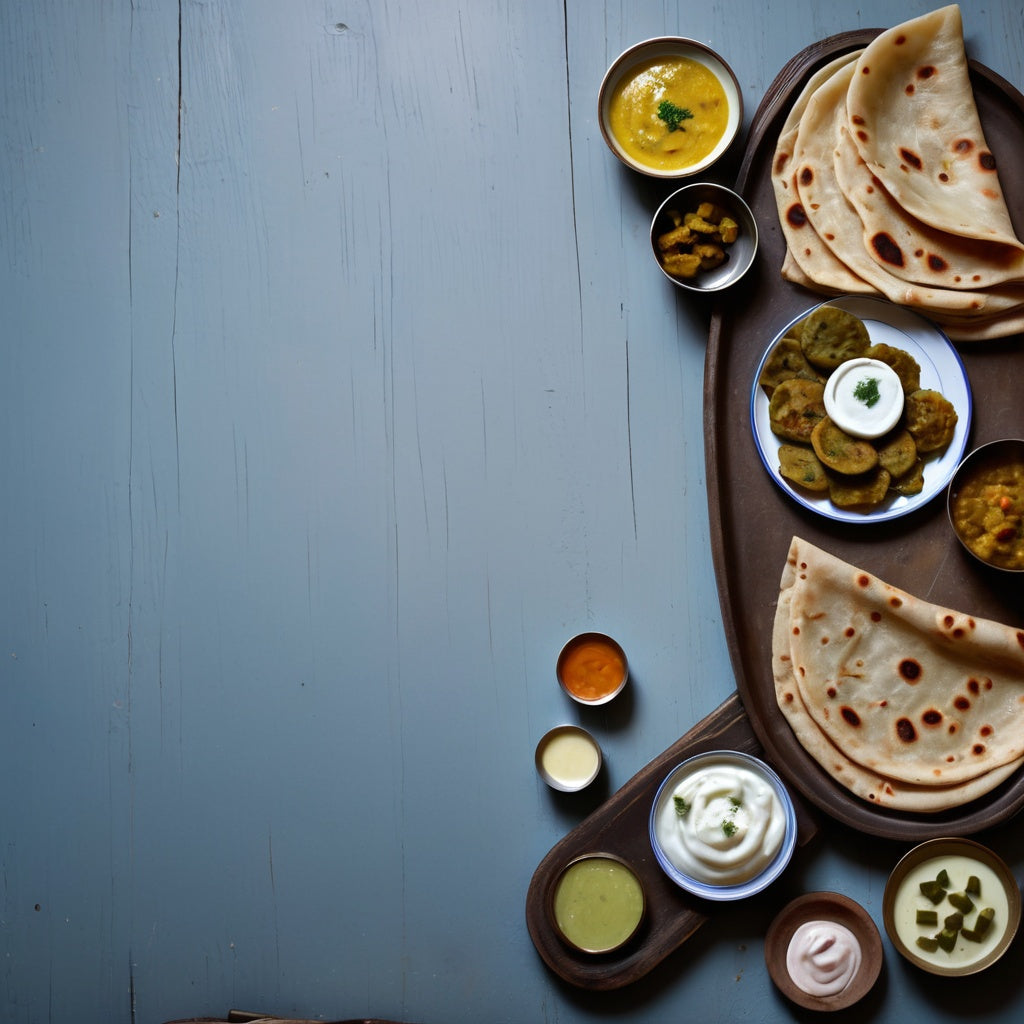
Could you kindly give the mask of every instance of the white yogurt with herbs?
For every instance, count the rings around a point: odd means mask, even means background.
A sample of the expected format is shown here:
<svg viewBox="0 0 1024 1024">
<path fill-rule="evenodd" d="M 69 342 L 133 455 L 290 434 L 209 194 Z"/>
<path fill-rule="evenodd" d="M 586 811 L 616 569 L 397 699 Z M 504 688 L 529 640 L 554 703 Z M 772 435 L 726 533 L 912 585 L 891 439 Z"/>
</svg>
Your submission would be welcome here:
<svg viewBox="0 0 1024 1024">
<path fill-rule="evenodd" d="M 739 762 L 724 760 L 695 767 L 673 785 L 664 787 L 654 818 L 654 833 L 663 853 L 678 871 L 703 883 L 721 886 L 741 884 L 762 872 L 772 861 L 781 848 L 786 832 L 787 818 L 785 809 L 770 782 L 754 769 Z"/>
<path fill-rule="evenodd" d="M 842 430 L 855 437 L 869 439 L 882 436 L 894 428 L 902 415 L 904 404 L 904 391 L 898 374 L 887 364 L 879 360 L 867 358 L 853 358 L 839 365 L 828 378 L 824 391 L 824 405 L 829 418 Z"/>
<path fill-rule="evenodd" d="M 805 993 L 822 998 L 841 994 L 855 978 L 862 962 L 862 953 L 859 941 L 849 929 L 837 922 L 825 921 L 809 921 L 800 925 L 793 934 L 787 949 L 787 971 L 794 984 Z"/>
</svg>

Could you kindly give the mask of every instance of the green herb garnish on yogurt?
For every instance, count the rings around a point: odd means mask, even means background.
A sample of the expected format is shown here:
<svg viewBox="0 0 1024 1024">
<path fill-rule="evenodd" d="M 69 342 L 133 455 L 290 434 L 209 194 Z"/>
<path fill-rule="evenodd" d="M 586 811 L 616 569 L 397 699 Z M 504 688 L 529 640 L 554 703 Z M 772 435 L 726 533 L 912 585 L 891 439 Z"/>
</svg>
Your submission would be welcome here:
<svg viewBox="0 0 1024 1024">
<path fill-rule="evenodd" d="M 686 817 L 692 806 L 683 797 L 676 795 L 673 798 L 676 814 L 680 817 Z"/>
<path fill-rule="evenodd" d="M 737 824 L 731 819 L 724 819 L 721 826 L 723 832 L 726 837 L 730 838 L 737 832 Z"/>
<path fill-rule="evenodd" d="M 684 130 L 681 126 L 683 121 L 694 118 L 692 111 L 687 108 L 682 108 L 667 100 L 663 100 L 658 104 L 657 115 L 666 125 L 669 131 Z"/>
<path fill-rule="evenodd" d="M 858 381 L 854 388 L 853 394 L 855 399 L 862 402 L 870 408 L 874 406 L 880 399 L 879 379 L 874 377 L 866 377 Z"/>
</svg>

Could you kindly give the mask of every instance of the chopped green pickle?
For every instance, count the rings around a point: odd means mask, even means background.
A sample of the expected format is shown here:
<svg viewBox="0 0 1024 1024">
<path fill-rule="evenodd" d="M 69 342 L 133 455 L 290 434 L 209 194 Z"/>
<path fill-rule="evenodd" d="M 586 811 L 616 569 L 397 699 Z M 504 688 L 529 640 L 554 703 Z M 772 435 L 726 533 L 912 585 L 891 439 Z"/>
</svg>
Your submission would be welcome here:
<svg viewBox="0 0 1024 1024">
<path fill-rule="evenodd" d="M 948 898 L 950 903 L 958 910 L 966 914 L 974 909 L 974 904 L 970 897 L 964 892 L 955 892 L 949 894 Z"/>
<path fill-rule="evenodd" d="M 994 918 L 994 908 L 986 907 L 980 911 L 976 920 L 974 930 L 979 939 L 985 935 L 989 929 Z"/>
<path fill-rule="evenodd" d="M 920 890 L 924 896 L 930 900 L 935 905 L 939 904 L 946 896 L 947 890 L 936 880 L 925 881 L 920 883 Z"/>
<path fill-rule="evenodd" d="M 930 935 L 919 935 L 915 942 L 922 951 L 933 953 L 940 949 L 951 954 L 956 946 L 958 936 L 962 935 L 967 942 L 981 943 L 994 921 L 994 908 L 986 907 L 978 912 L 972 927 L 968 925 L 967 916 L 977 909 L 972 896 L 979 897 L 981 892 L 980 880 L 975 874 L 969 877 L 963 891 L 949 892 L 950 881 L 948 873 L 944 868 L 932 879 L 920 883 L 920 892 L 936 907 L 946 899 L 955 911 L 942 917 L 942 930 Z M 920 909 L 916 909 L 916 924 L 923 927 L 935 927 L 939 922 L 940 917 L 938 909 Z"/>
</svg>

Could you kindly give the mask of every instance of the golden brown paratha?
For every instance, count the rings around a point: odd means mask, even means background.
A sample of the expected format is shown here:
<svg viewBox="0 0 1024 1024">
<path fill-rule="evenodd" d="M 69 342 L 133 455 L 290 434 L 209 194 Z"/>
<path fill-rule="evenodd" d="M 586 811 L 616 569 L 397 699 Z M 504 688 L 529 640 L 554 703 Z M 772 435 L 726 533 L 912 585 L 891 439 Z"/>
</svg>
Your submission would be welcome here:
<svg viewBox="0 0 1024 1024">
<path fill-rule="evenodd" d="M 805 750 L 841 784 L 871 803 L 910 811 L 933 812 L 959 806 L 991 790 L 1024 764 L 1024 630 L 943 608 L 902 591 L 795 536 L 782 576 L 773 637 L 773 667 L 778 705 Z"/>
</svg>

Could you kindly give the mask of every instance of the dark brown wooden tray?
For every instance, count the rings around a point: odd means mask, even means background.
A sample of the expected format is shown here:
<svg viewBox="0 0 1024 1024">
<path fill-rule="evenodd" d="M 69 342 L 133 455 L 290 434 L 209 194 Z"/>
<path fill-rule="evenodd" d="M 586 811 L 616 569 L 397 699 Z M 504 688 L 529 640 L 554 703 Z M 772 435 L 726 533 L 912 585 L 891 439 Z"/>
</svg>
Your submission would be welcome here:
<svg viewBox="0 0 1024 1024">
<path fill-rule="evenodd" d="M 720 906 L 689 895 L 668 879 L 653 856 L 648 831 L 650 810 L 659 785 L 671 769 L 691 755 L 718 749 L 737 750 L 764 757 L 736 693 L 716 710 L 645 767 L 550 850 L 534 872 L 527 894 L 526 921 L 533 943 L 545 963 L 564 980 L 583 988 L 605 991 L 622 987 L 645 975 L 690 937 Z M 562 942 L 549 917 L 548 896 L 562 868 L 577 855 L 594 852 L 615 853 L 630 863 L 646 889 L 647 915 L 636 938 L 619 953 L 598 957 L 576 952 Z M 818 832 L 814 815 L 797 794 L 793 794 L 798 826 L 798 844 L 803 845 Z"/>
<path fill-rule="evenodd" d="M 976 564 L 960 548 L 949 528 L 943 495 L 903 519 L 871 525 L 836 523 L 799 506 L 766 473 L 755 448 L 748 410 L 757 363 L 776 332 L 822 297 L 781 279 L 785 242 L 780 229 L 770 175 L 775 142 L 788 108 L 812 73 L 841 53 L 866 45 L 879 30 L 865 30 L 841 34 L 805 49 L 784 67 L 755 113 L 736 186 L 751 205 L 759 226 L 760 246 L 756 267 L 713 312 L 705 368 L 705 444 L 712 547 L 725 628 L 740 696 L 759 742 L 790 786 L 837 820 L 866 833 L 913 842 L 939 835 L 968 835 L 1001 822 L 1024 806 L 1024 773 L 1019 773 L 992 793 L 958 809 L 933 816 L 876 809 L 834 782 L 803 750 L 776 705 L 771 663 L 772 629 L 781 576 L 792 537 L 796 534 L 897 586 L 935 603 L 1014 625 L 1024 625 L 1024 597 L 1019 582 Z M 989 343 L 957 344 L 973 390 L 973 422 L 969 448 L 999 437 L 1024 437 L 1024 405 L 1016 382 L 1024 368 L 1021 336 Z M 1024 199 L 1024 98 L 1017 89 L 989 70 L 972 61 L 972 81 L 988 143 L 997 156 L 1000 178 L 1020 236 Z"/>
</svg>

